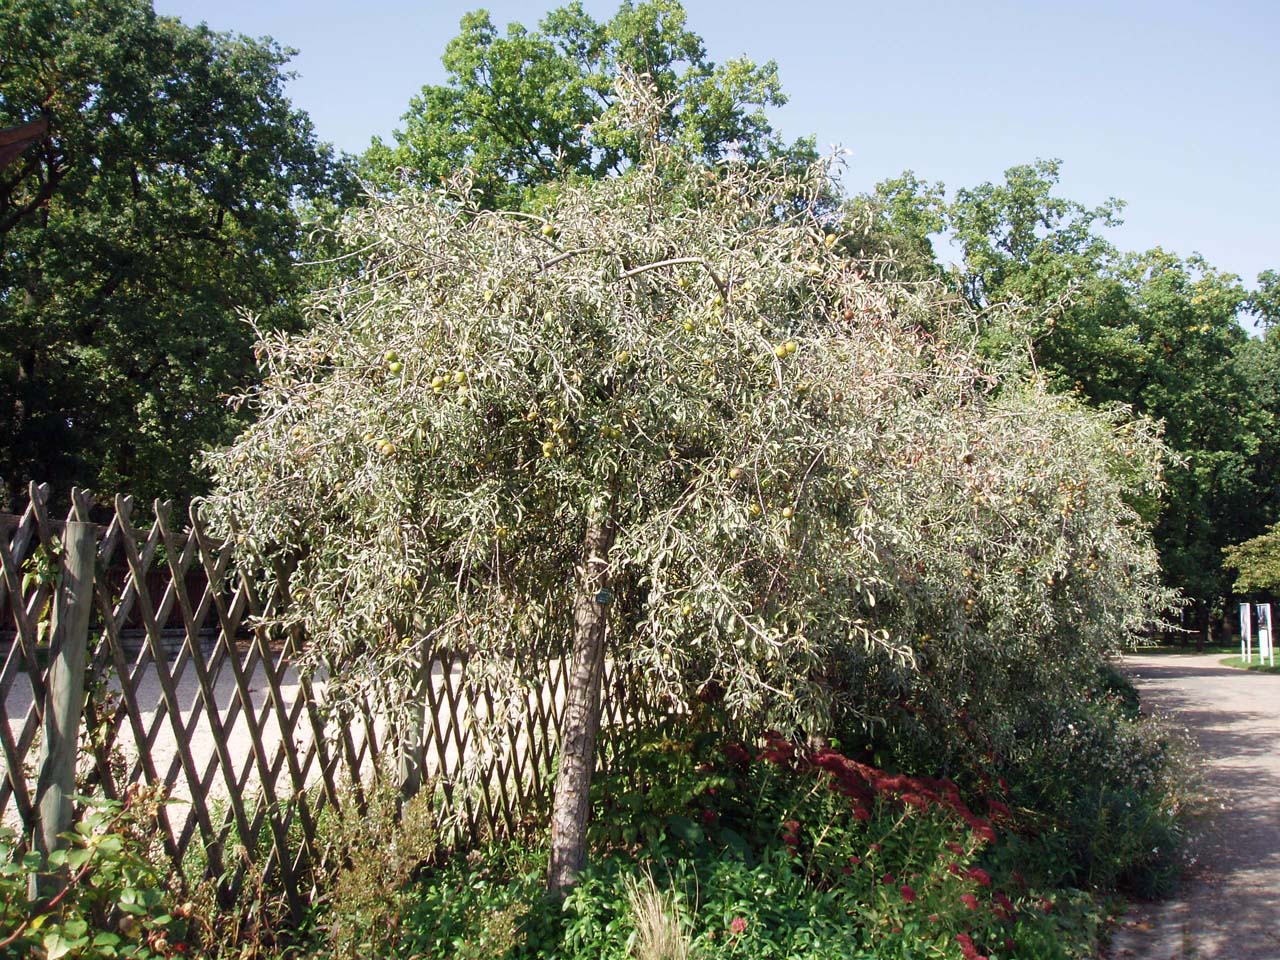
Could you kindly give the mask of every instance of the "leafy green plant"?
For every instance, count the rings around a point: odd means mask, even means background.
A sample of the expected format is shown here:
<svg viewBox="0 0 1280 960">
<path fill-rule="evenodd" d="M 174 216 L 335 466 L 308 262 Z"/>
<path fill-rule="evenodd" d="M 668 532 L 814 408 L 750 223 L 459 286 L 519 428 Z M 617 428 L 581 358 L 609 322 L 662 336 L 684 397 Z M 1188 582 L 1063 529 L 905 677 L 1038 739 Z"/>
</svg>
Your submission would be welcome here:
<svg viewBox="0 0 1280 960">
<path fill-rule="evenodd" d="M 171 904 L 165 893 L 166 875 L 150 852 L 156 795 L 144 790 L 134 790 L 124 803 L 94 800 L 64 839 L 66 845 L 50 854 L 46 865 L 34 851 L 21 854 L 19 840 L 10 828 L 0 828 L 0 954 L 1 958 L 51 960 L 63 958 L 159 958 L 184 954 L 192 927 L 193 908 L 189 903 Z M 28 890 L 34 876 L 48 873 L 61 874 L 65 886 L 46 900 L 28 900 Z"/>
<path fill-rule="evenodd" d="M 1057 886 L 1074 885 L 1100 891 L 1120 889 L 1151 897 L 1169 892 L 1182 869 L 1186 834 L 1204 807 L 1205 791 L 1192 762 L 1193 747 L 1188 738 L 1159 719 L 1135 714 L 1132 686 L 1113 675 L 1106 675 L 1090 696 L 1065 699 L 1047 694 L 1036 723 L 1025 725 L 1022 750 L 999 759 L 998 771 L 1007 781 L 1009 803 L 1024 813 L 1024 827 L 1000 852 L 1006 859 L 1023 863 L 1023 869 L 1045 883 Z"/>
<path fill-rule="evenodd" d="M 320 873 L 317 879 L 318 894 L 310 924 L 315 939 L 324 943 L 329 956 L 379 956 L 394 950 L 403 938 L 402 918 L 413 894 L 409 882 L 417 870 L 441 848 L 442 834 L 437 816 L 438 799 L 429 785 L 407 801 L 402 799 L 392 783 L 382 778 L 365 787 L 363 808 L 353 804 L 328 819 L 321 842 L 333 871 Z"/>
<path fill-rule="evenodd" d="M 560 934 L 560 910 L 544 899 L 546 845 L 515 838 L 491 842 L 475 852 L 446 857 L 406 891 L 401 953 L 436 960 L 451 960 L 455 957 L 480 958 L 531 955 L 537 944 L 557 942 Z"/>
<path fill-rule="evenodd" d="M 36 591 L 45 590 L 43 599 L 34 612 L 38 645 L 43 647 L 51 642 L 50 630 L 52 626 L 53 606 L 56 601 L 57 588 L 62 578 L 62 543 L 55 536 L 46 543 L 40 543 L 22 565 L 22 588 L 24 596 Z"/>
</svg>

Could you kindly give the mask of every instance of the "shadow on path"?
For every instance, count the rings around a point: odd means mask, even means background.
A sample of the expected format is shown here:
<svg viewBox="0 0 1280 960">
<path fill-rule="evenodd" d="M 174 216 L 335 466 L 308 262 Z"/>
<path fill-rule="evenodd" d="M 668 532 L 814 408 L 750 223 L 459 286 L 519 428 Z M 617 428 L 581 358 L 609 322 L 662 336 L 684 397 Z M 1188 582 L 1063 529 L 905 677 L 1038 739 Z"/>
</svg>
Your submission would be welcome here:
<svg viewBox="0 0 1280 960">
<path fill-rule="evenodd" d="M 1280 960 L 1280 927 L 1272 900 L 1280 891 L 1280 677 L 1219 666 L 1220 654 L 1200 656 L 1127 657 L 1124 666 L 1140 688 L 1144 710 L 1167 714 L 1178 726 L 1185 726 L 1203 750 L 1206 778 L 1218 798 L 1215 820 L 1192 845 L 1197 864 L 1174 899 L 1159 903 L 1135 904 L 1114 936 L 1108 955 L 1115 960 Z"/>
</svg>

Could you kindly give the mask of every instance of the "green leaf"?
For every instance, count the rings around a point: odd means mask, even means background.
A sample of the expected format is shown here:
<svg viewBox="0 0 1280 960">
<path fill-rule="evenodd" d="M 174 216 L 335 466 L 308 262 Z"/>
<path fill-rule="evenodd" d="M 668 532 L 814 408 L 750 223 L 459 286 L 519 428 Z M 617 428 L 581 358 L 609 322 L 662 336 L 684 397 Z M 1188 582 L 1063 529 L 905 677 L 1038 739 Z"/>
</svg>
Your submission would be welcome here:
<svg viewBox="0 0 1280 960">
<path fill-rule="evenodd" d="M 72 944 L 57 931 L 53 931 L 45 935 L 42 941 L 46 955 L 47 960 L 56 960 L 70 953 L 73 948 Z"/>
<path fill-rule="evenodd" d="M 666 820 L 668 833 L 690 846 L 698 846 L 705 842 L 705 834 L 701 827 L 690 818 L 680 815 L 671 815 Z"/>
<path fill-rule="evenodd" d="M 65 921 L 62 927 L 62 931 L 64 936 L 71 939 L 77 939 L 85 935 L 88 930 L 88 924 L 83 918 L 76 918 Z"/>
<path fill-rule="evenodd" d="M 730 827 L 720 826 L 717 833 L 726 846 L 746 862 L 750 863 L 753 854 L 747 841 L 736 831 Z"/>
</svg>

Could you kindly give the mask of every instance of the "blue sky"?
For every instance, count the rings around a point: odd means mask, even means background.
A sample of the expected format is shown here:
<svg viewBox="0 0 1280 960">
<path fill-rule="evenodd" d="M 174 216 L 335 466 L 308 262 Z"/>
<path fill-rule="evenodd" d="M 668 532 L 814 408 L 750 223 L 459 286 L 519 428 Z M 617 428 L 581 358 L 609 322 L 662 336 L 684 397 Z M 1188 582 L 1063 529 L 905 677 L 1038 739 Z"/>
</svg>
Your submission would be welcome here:
<svg viewBox="0 0 1280 960">
<path fill-rule="evenodd" d="M 733 4 L 686 0 L 689 21 L 716 62 L 738 55 L 777 62 L 790 103 L 775 113 L 775 126 L 788 138 L 814 133 L 821 148 L 835 143 L 853 150 L 845 183 L 856 192 L 907 169 L 955 188 L 1000 178 L 1005 168 L 1043 156 L 1063 159 L 1062 194 L 1092 205 L 1114 195 L 1126 201 L 1125 224 L 1111 238 L 1125 249 L 1161 246 L 1183 255 L 1198 251 L 1216 266 L 1241 274 L 1249 283 L 1262 268 L 1280 269 L 1280 47 L 1280 4 L 1274 0 L 1059 2 L 898 2 L 746 0 Z M 420 86 L 445 80 L 439 57 L 465 11 L 484 5 L 500 25 L 515 19 L 532 26 L 552 3 L 367 0 L 359 4 L 326 0 L 156 0 L 157 11 L 226 30 L 273 38 L 300 51 L 292 66 L 300 76 L 288 87 L 295 104 L 311 114 L 320 138 L 357 153 L 377 134 L 387 139 Z M 587 0 L 584 5 L 597 19 L 608 19 L 618 3 Z"/>
</svg>

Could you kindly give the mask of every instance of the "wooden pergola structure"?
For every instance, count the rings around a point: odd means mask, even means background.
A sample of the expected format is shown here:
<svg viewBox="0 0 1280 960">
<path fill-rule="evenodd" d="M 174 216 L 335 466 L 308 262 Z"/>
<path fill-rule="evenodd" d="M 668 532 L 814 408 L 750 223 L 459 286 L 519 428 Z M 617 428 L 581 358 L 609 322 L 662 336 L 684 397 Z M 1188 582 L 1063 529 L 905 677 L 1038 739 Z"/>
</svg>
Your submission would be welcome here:
<svg viewBox="0 0 1280 960">
<path fill-rule="evenodd" d="M 48 134 L 48 117 L 43 117 L 24 124 L 0 130 L 0 172 L 32 145 L 44 139 Z"/>
</svg>

